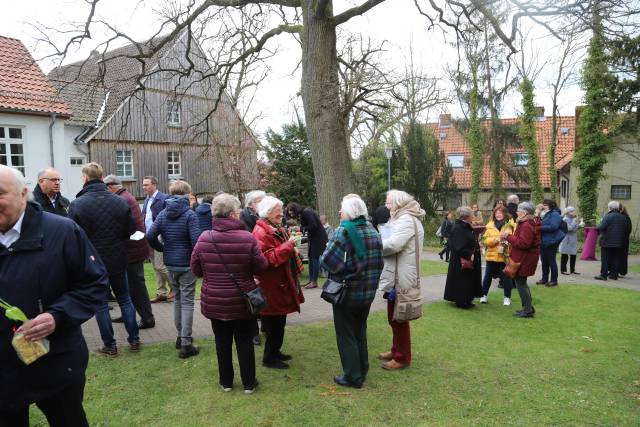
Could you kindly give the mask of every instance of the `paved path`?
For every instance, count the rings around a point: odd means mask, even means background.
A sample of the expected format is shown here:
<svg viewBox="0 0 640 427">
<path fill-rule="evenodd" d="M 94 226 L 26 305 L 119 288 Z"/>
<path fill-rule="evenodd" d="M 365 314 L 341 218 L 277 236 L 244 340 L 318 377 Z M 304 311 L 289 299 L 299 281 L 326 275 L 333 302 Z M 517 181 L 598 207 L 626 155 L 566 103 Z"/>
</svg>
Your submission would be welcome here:
<svg viewBox="0 0 640 427">
<path fill-rule="evenodd" d="M 567 276 L 559 275 L 560 287 L 563 283 L 582 284 L 594 284 L 602 286 L 630 289 L 640 291 L 640 274 L 632 272 L 625 278 L 617 281 L 609 281 L 605 282 L 594 280 L 593 277 L 599 273 L 600 262 L 578 260 L 576 269 L 583 274 Z M 173 303 L 159 303 L 152 305 L 156 322 L 155 328 L 140 331 L 141 340 L 145 344 L 174 341 L 176 336 L 175 328 L 173 324 Z M 293 324 L 332 320 L 332 311 L 330 305 L 320 298 L 320 289 L 304 290 L 306 302 L 302 306 L 302 313 L 296 313 L 288 316 L 288 323 Z M 442 300 L 446 275 L 437 275 L 422 278 L 422 283 L 425 302 L 429 302 Z M 194 315 L 193 334 L 195 338 L 212 337 L 211 326 L 209 320 L 203 317 L 199 308 L 199 301 L 197 301 Z M 92 319 L 83 325 L 84 336 L 90 349 L 98 349 L 102 344 L 96 322 Z M 114 330 L 117 341 L 121 346 L 126 344 L 126 332 L 122 324 L 114 324 Z M 385 301 L 381 298 L 376 298 L 372 306 L 372 311 L 379 311 L 386 308 Z M 424 253 L 422 259 L 440 260 L 435 252 Z M 640 263 L 640 256 L 630 256 L 629 265 Z M 116 307 L 111 313 L 113 318 L 119 315 L 119 311 Z M 537 276 L 529 279 L 530 285 L 539 277 L 540 267 Z M 497 289 L 494 284 L 493 290 Z"/>
</svg>

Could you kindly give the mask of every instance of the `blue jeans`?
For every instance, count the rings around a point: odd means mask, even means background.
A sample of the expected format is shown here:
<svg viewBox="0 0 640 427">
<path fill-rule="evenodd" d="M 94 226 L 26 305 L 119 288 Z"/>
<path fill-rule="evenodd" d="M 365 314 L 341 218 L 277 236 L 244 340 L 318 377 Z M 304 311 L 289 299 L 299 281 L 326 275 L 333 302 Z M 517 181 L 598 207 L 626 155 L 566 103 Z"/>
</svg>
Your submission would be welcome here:
<svg viewBox="0 0 640 427">
<path fill-rule="evenodd" d="M 139 342 L 139 330 L 136 321 L 136 314 L 129 293 L 126 271 L 121 273 L 109 276 L 109 282 L 118 304 L 120 308 L 125 328 L 128 334 L 128 343 Z M 105 298 L 101 307 L 96 314 L 96 319 L 102 340 L 105 346 L 110 347 L 116 346 L 112 324 L 107 300 Z"/>
<path fill-rule="evenodd" d="M 313 258 L 309 257 L 308 261 L 310 282 L 315 282 L 318 280 L 320 269 L 320 258 Z"/>
<path fill-rule="evenodd" d="M 489 291 L 492 281 L 493 277 L 497 275 L 501 280 L 503 284 L 504 297 L 511 298 L 511 293 L 513 286 L 512 279 L 507 276 L 503 271 L 506 263 L 499 262 L 487 261 L 486 264 L 486 268 L 484 276 L 482 285 L 483 295 L 487 295 Z"/>
<path fill-rule="evenodd" d="M 540 251 L 540 257 L 542 268 L 542 281 L 545 282 L 551 281 L 552 282 L 557 282 L 558 278 L 558 268 L 557 264 L 556 255 L 558 251 L 559 243 L 548 246 L 541 246 Z M 550 281 L 549 278 L 549 271 L 550 273 Z"/>
</svg>

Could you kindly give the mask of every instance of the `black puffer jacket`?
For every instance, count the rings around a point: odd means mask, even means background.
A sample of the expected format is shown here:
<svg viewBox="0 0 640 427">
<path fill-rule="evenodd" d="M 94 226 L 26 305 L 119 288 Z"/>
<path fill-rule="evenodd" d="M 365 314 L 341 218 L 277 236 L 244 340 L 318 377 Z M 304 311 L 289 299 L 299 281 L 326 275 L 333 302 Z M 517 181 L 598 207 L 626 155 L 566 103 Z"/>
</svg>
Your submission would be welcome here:
<svg viewBox="0 0 640 427">
<path fill-rule="evenodd" d="M 597 228 L 600 234 L 600 246 L 607 248 L 619 248 L 623 247 L 626 238 L 630 232 L 630 221 L 628 221 L 626 217 L 617 210 L 613 210 L 606 214 Z"/>
<path fill-rule="evenodd" d="M 48 196 L 42 192 L 39 185 L 37 184 L 33 191 L 34 200 L 41 205 L 44 211 L 62 216 L 67 217 L 70 204 L 69 200 L 58 193 L 56 199 L 55 204 L 55 208 L 51 203 Z"/>
<path fill-rule="evenodd" d="M 93 180 L 86 183 L 70 206 L 69 217 L 81 226 L 98 252 L 107 269 L 109 275 L 119 274 L 125 271 L 127 266 L 127 243 L 130 237 L 136 230 L 136 225 L 130 207 L 124 199 L 108 191 L 106 185 L 100 180 Z"/>
</svg>

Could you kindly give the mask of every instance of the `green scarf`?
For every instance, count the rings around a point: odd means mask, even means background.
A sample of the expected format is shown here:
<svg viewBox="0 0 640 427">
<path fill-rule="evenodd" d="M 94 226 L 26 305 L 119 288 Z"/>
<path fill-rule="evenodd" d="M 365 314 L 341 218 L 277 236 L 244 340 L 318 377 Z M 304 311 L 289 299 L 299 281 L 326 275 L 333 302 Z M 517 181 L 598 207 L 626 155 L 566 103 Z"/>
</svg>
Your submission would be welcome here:
<svg viewBox="0 0 640 427">
<path fill-rule="evenodd" d="M 362 225 L 367 225 L 367 220 L 363 215 L 352 220 L 345 220 L 341 221 L 340 226 L 344 228 L 350 241 L 355 249 L 356 257 L 359 260 L 364 258 L 366 254 L 366 250 L 363 238 L 358 234 L 357 226 Z"/>
</svg>

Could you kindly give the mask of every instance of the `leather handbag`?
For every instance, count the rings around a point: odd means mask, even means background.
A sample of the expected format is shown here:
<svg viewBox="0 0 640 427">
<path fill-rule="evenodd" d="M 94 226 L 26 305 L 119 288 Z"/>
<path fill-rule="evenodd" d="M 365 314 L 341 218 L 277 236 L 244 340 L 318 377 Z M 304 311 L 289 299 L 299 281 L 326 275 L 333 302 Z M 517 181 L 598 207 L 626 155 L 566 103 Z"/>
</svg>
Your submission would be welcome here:
<svg viewBox="0 0 640 427">
<path fill-rule="evenodd" d="M 418 234 L 415 217 L 413 220 L 416 262 L 416 267 L 417 277 L 416 286 L 406 290 L 401 290 L 398 286 L 396 292 L 393 316 L 393 320 L 397 322 L 404 322 L 419 319 L 422 315 L 422 298 L 420 286 L 420 247 L 418 239 Z M 398 281 L 397 270 L 397 257 L 396 260 L 396 276 L 395 281 L 397 286 Z"/>
<path fill-rule="evenodd" d="M 473 270 L 474 268 L 474 263 L 470 259 L 462 258 L 463 257 L 460 258 L 461 268 L 463 270 Z"/>
<path fill-rule="evenodd" d="M 503 271 L 507 276 L 513 279 L 515 278 L 519 270 L 521 263 L 515 261 L 511 258 L 509 258 L 505 267 Z"/>
<path fill-rule="evenodd" d="M 326 301 L 334 305 L 340 305 L 343 303 L 346 296 L 346 287 L 347 289 L 346 281 L 338 282 L 328 278 L 323 285 L 321 294 L 321 298 Z M 347 253 L 345 250 L 344 255 L 344 263 L 346 263 Z"/>
</svg>

